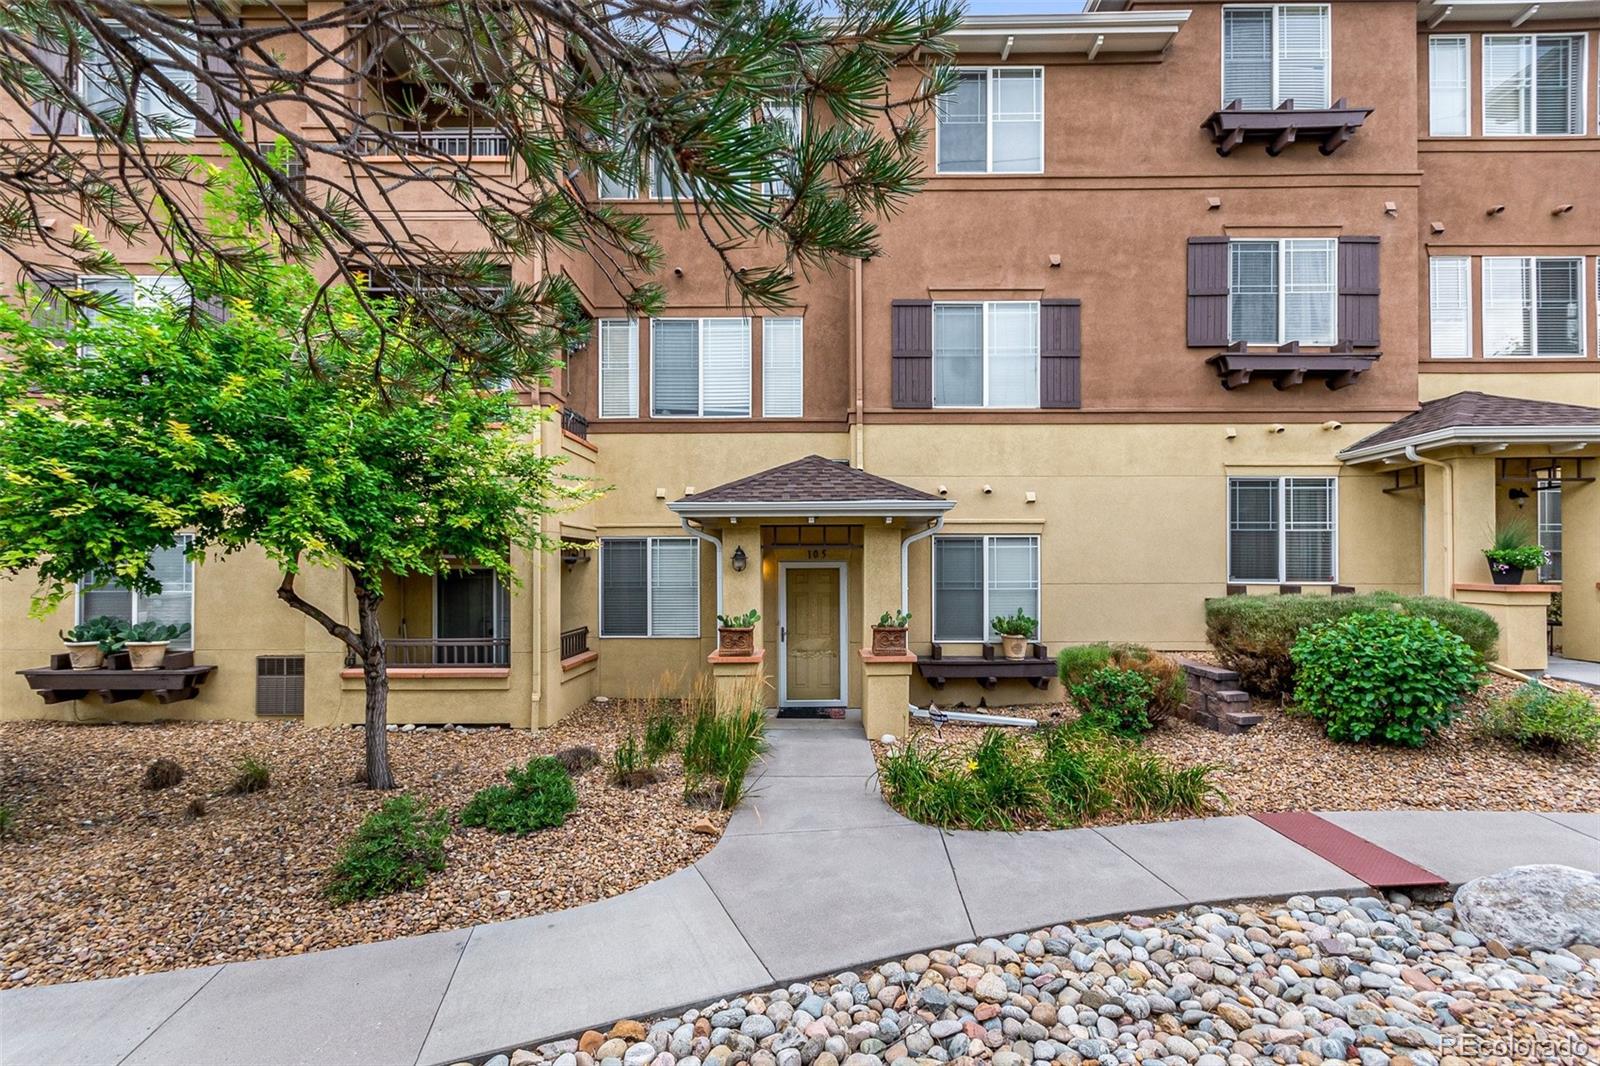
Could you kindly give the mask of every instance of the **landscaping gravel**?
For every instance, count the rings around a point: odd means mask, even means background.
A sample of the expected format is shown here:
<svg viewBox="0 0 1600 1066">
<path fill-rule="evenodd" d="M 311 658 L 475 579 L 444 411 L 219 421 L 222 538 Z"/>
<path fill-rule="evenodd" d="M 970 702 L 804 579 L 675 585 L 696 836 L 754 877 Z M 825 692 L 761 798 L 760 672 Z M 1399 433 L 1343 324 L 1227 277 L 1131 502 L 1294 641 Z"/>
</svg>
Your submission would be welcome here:
<svg viewBox="0 0 1600 1066">
<path fill-rule="evenodd" d="M 870 968 L 718 1002 L 652 1021 L 623 1020 L 610 1027 L 477 1061 L 499 1066 L 994 1066 L 1161 1063 L 1173 1066 L 1254 1066 L 1357 1062 L 1364 1066 L 1435 1066 L 1585 1061 L 1600 1051 L 1600 950 L 1586 944 L 1559 951 L 1516 954 L 1461 929 L 1449 904 L 1420 902 L 1397 894 L 1388 898 L 1294 897 L 1281 904 L 1194 907 L 1179 914 L 1057 927 L 917 954 Z"/>
<path fill-rule="evenodd" d="M 291 954 L 521 917 L 608 898 L 686 867 L 714 847 L 728 816 L 684 805 L 677 757 L 668 757 L 662 781 L 630 792 L 609 785 L 604 764 L 577 777 L 578 807 L 563 826 L 518 838 L 458 826 L 446 842 L 448 865 L 420 891 L 336 908 L 321 895 L 327 870 L 345 838 L 389 796 L 352 783 L 362 760 L 363 731 L 283 722 L 233 722 L 94 725 L 14 721 L 0 724 L 0 802 L 12 807 L 15 824 L 0 849 L 0 987 L 47 984 Z M 503 781 L 504 768 L 570 745 L 592 744 L 606 761 L 622 732 L 639 715 L 620 702 L 585 708 L 549 730 L 398 730 L 389 735 L 392 760 L 401 788 L 457 812 L 478 789 Z M 270 788 L 250 795 L 223 795 L 237 760 L 248 754 L 266 758 L 273 768 Z M 154 792 L 139 788 L 145 768 L 156 757 L 174 758 L 187 773 L 180 785 Z M 185 809 L 197 798 L 206 804 L 205 815 L 191 819 Z"/>
<path fill-rule="evenodd" d="M 1228 736 L 1174 718 L 1144 737 L 1143 746 L 1178 767 L 1208 762 L 1218 767 L 1211 780 L 1228 796 L 1227 813 L 1246 813 L 1306 809 L 1358 810 L 1386 809 L 1600 811 L 1600 750 L 1553 753 L 1523 750 L 1508 742 L 1478 737 L 1475 730 L 1489 700 L 1510 695 L 1521 683 L 1496 676 L 1471 700 L 1458 721 L 1419 750 L 1330 741 L 1316 721 L 1289 713 L 1275 701 L 1252 701 L 1263 721 L 1246 732 Z M 947 724 L 937 731 L 924 722 L 914 722 L 910 737 L 917 743 L 951 745 L 962 751 L 978 741 L 985 727 Z M 1076 718 L 1076 711 L 1059 704 L 988 708 L 987 713 L 1025 715 L 1049 724 Z M 1113 810 L 1088 824 L 1110 824 L 1140 820 Z M 881 758 L 885 749 L 874 739 L 874 752 Z"/>
</svg>

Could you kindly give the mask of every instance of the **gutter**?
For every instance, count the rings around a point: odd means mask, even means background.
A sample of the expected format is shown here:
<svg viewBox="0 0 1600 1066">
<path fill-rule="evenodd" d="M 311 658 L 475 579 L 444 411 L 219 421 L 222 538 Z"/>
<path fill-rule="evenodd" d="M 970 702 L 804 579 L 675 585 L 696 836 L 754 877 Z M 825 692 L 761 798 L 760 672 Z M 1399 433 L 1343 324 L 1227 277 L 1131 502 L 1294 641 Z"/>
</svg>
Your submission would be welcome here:
<svg viewBox="0 0 1600 1066">
<path fill-rule="evenodd" d="M 1338 459 L 1347 463 L 1366 462 L 1405 454 L 1409 459 L 1412 450 L 1417 448 L 1480 443 L 1515 443 L 1536 444 L 1591 443 L 1600 442 L 1600 426 L 1591 425 L 1550 426 L 1448 427 L 1402 439 L 1364 447 L 1358 444 L 1337 454 Z"/>
<path fill-rule="evenodd" d="M 712 545 L 715 550 L 715 574 L 716 578 L 715 613 L 719 615 L 724 614 L 723 575 L 722 559 L 723 555 L 723 544 L 719 538 L 708 533 L 703 528 L 692 526 L 687 516 L 680 516 L 680 524 L 686 533 Z"/>
<path fill-rule="evenodd" d="M 1446 463 L 1421 456 L 1414 444 L 1405 446 L 1404 454 L 1406 458 L 1421 465 L 1436 467 L 1441 470 L 1444 481 L 1444 511 L 1445 535 L 1444 542 L 1448 576 L 1452 578 L 1455 559 L 1455 538 L 1453 496 L 1453 469 Z M 1429 583 L 1427 547 L 1427 518 L 1426 499 L 1424 491 L 1423 510 L 1424 540 L 1422 586 L 1424 596 L 1429 594 Z M 1449 584 L 1453 588 L 1453 579 Z"/>
<path fill-rule="evenodd" d="M 939 514 L 930 527 L 902 539 L 901 549 L 900 572 L 901 600 L 900 607 L 901 612 L 908 612 L 909 600 L 909 550 L 912 543 L 929 537 L 937 533 L 943 528 L 945 519 L 943 514 Z"/>
<path fill-rule="evenodd" d="M 668 503 L 668 509 L 682 517 L 734 518 L 749 517 L 795 516 L 814 517 L 820 514 L 828 516 L 913 517 L 934 518 L 956 506 L 948 500 L 869 500 L 834 502 L 830 501 L 742 501 L 735 503 L 699 500 L 690 498 Z"/>
</svg>

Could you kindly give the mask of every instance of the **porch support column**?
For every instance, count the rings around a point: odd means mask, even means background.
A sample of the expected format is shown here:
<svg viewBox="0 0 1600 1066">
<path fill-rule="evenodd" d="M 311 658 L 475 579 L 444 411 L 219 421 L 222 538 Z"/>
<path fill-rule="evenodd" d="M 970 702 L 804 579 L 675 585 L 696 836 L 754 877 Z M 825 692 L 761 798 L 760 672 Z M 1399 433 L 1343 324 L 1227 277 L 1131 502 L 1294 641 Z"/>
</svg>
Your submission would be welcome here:
<svg viewBox="0 0 1600 1066">
<path fill-rule="evenodd" d="M 1454 566 L 1451 580 L 1453 584 L 1483 583 L 1489 580 L 1488 565 L 1481 551 L 1490 547 L 1497 527 L 1496 488 L 1496 460 L 1492 456 L 1463 456 L 1449 460 L 1453 493 L 1453 516 Z"/>
<path fill-rule="evenodd" d="M 1563 654 L 1570 658 L 1600 661 L 1600 483 L 1585 484 L 1570 482 L 1562 487 L 1563 554 L 1562 563 L 1563 610 L 1561 631 Z M 1589 463 L 1585 463 L 1585 474 L 1589 473 Z"/>
<path fill-rule="evenodd" d="M 761 608 L 763 601 L 761 529 L 759 525 L 747 521 L 722 527 L 720 533 L 723 543 L 722 562 L 723 568 L 723 612 L 729 615 L 738 615 Z M 753 635 L 755 649 L 764 648 L 764 626 L 768 620 L 763 618 L 755 624 Z M 746 564 L 742 573 L 734 571 L 734 557 L 742 549 Z"/>
<path fill-rule="evenodd" d="M 1536 673 L 1542 672 L 1548 666 L 1547 643 L 1547 612 L 1553 592 L 1561 586 L 1530 584 L 1496 586 L 1489 582 L 1456 585 L 1455 598 L 1459 602 L 1485 612 L 1495 619 L 1500 631 L 1496 652 L 1496 661 L 1515 670 Z"/>
<path fill-rule="evenodd" d="M 758 646 L 752 656 L 731 656 L 714 652 L 707 658 L 713 672 L 716 710 L 722 715 L 747 710 L 752 706 L 765 708 L 769 700 L 763 667 L 764 649 Z"/>
<path fill-rule="evenodd" d="M 871 628 L 885 611 L 898 610 L 901 600 L 900 577 L 900 547 L 902 531 L 898 524 L 870 520 L 864 525 L 862 566 L 863 584 L 858 639 L 862 652 L 862 719 L 866 736 L 875 738 L 888 734 L 904 738 L 909 726 L 909 679 L 915 656 L 871 656 Z"/>
</svg>

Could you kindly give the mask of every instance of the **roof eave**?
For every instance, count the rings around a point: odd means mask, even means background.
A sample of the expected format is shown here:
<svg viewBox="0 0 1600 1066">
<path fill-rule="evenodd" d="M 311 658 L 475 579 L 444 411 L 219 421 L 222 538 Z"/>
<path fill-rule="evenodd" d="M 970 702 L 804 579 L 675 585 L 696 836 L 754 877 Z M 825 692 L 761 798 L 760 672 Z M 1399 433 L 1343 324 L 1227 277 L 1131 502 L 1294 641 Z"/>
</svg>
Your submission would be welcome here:
<svg viewBox="0 0 1600 1066">
<path fill-rule="evenodd" d="M 1449 427 L 1365 447 L 1357 445 L 1338 453 L 1337 458 L 1345 463 L 1355 464 L 1402 456 L 1408 448 L 1424 449 L 1490 443 L 1525 444 L 1559 444 L 1600 443 L 1600 426 L 1590 425 L 1570 426 L 1529 426 Z"/>
<path fill-rule="evenodd" d="M 1188 9 L 1146 11 L 1093 11 L 1054 15 L 974 15 L 965 18 L 944 37 L 958 48 L 976 52 L 1003 52 L 1017 56 L 1059 54 L 1158 54 L 1164 52 L 1192 14 Z"/>
<path fill-rule="evenodd" d="M 669 510 L 682 517 L 697 518 L 728 517 L 861 517 L 936 517 L 951 510 L 955 505 L 954 501 L 942 500 L 794 501 L 709 501 L 686 498 L 667 504 Z"/>
</svg>

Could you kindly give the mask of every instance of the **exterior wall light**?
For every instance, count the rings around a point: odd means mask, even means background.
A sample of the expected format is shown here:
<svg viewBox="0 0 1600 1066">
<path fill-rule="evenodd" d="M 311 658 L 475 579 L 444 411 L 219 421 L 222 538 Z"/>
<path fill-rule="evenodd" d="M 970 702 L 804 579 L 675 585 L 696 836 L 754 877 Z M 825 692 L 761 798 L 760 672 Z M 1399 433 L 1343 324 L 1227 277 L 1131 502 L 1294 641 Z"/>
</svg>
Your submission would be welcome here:
<svg viewBox="0 0 1600 1066">
<path fill-rule="evenodd" d="M 732 569 L 737 573 L 741 573 L 746 569 L 748 558 L 742 546 L 738 546 L 735 550 L 731 558 Z"/>
</svg>

